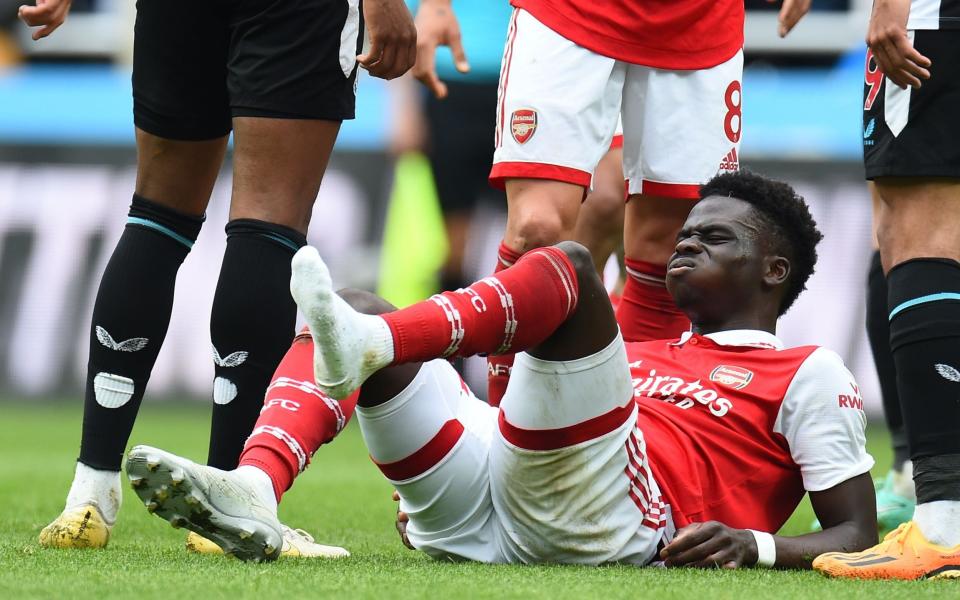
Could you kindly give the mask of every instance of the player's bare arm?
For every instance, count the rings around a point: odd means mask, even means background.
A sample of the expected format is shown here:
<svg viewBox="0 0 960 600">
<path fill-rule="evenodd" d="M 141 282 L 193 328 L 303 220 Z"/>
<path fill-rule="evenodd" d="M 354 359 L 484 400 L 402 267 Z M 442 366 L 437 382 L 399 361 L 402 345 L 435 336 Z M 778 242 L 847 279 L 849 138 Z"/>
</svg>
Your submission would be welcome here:
<svg viewBox="0 0 960 600">
<path fill-rule="evenodd" d="M 910 0 L 875 0 L 868 27 L 867 43 L 872 51 L 881 71 L 894 83 L 903 89 L 908 86 L 919 88 L 924 80 L 929 79 L 932 61 L 915 49 L 906 29 L 910 8 Z"/>
<path fill-rule="evenodd" d="M 784 0 L 778 15 L 778 33 L 781 38 L 786 36 L 808 12 L 810 8 L 812 0 Z M 777 0 L 767 0 L 772 4 Z"/>
<path fill-rule="evenodd" d="M 873 485 L 868 473 L 863 473 L 826 490 L 809 493 L 816 514 L 824 526 L 823 531 L 794 537 L 773 536 L 776 552 L 775 567 L 809 569 L 814 558 L 824 552 L 860 550 L 876 543 L 876 514 Z M 720 567 L 730 569 L 757 564 L 758 550 L 756 538 L 749 530 L 736 529 L 715 521 L 703 523 L 694 523 L 678 531 L 673 541 L 660 552 L 667 566 L 684 566 L 705 568 Z"/>
<path fill-rule="evenodd" d="M 363 3 L 364 17 L 371 44 L 367 52 L 358 56 L 357 60 L 363 68 L 376 77 L 389 80 L 401 76 L 412 67 L 416 59 L 417 35 L 410 12 L 402 0 L 368 0 Z"/>
<path fill-rule="evenodd" d="M 73 0 L 36 0 L 36 5 L 21 5 L 18 10 L 18 18 L 30 27 L 40 27 L 32 33 L 32 40 L 39 40 L 49 35 L 65 22 Z"/>
<path fill-rule="evenodd" d="M 456 69 L 464 74 L 470 69 L 461 41 L 459 25 L 451 6 L 451 0 L 422 0 L 416 18 L 417 39 L 416 62 L 413 68 L 413 75 L 419 80 L 439 99 L 447 96 L 447 87 L 439 78 L 436 71 L 435 61 L 436 47 L 447 45 L 452 53 Z"/>
</svg>

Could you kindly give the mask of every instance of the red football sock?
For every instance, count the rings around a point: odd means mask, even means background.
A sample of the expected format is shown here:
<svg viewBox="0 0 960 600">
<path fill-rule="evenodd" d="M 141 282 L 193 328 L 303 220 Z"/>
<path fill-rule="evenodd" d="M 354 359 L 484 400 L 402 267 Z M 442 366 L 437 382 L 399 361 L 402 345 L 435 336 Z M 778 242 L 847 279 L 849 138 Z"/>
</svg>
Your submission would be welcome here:
<svg viewBox="0 0 960 600">
<path fill-rule="evenodd" d="M 493 355 L 487 358 L 488 368 L 488 403 L 492 406 L 499 406 L 506 389 L 514 360 L 514 354 Z M 515 264 L 522 254 L 511 249 L 505 242 L 501 242 L 498 249 L 498 258 L 495 270 L 495 274 Z"/>
<path fill-rule="evenodd" d="M 682 333 L 690 329 L 690 323 L 686 315 L 677 308 L 665 286 L 666 266 L 625 258 L 627 277 L 620 301 L 616 311 L 616 317 L 625 341 L 642 341 L 679 338 Z"/>
<path fill-rule="evenodd" d="M 575 269 L 566 254 L 553 246 L 529 252 L 512 267 L 456 292 L 445 292 L 403 309 L 382 315 L 393 335 L 395 364 L 423 361 L 454 356 L 510 353 L 525 350 L 545 340 L 574 310 L 577 300 L 578 284 Z"/>
<path fill-rule="evenodd" d="M 339 402 L 325 395 L 315 386 L 313 368 L 314 350 L 311 336 L 302 334 L 297 337 L 277 368 L 270 386 L 267 390 L 263 409 L 240 457 L 239 465 L 252 465 L 266 472 L 272 481 L 277 500 L 290 488 L 295 478 L 307 467 L 314 452 L 322 445 L 332 440 L 345 426 L 353 413 L 360 390 Z"/>
</svg>

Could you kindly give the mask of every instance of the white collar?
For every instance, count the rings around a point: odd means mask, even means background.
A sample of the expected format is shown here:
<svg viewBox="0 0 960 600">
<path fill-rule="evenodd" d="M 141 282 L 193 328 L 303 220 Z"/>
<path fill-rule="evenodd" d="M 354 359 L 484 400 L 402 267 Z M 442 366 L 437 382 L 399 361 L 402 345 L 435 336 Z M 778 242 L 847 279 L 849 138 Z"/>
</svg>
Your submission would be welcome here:
<svg viewBox="0 0 960 600">
<path fill-rule="evenodd" d="M 710 339 L 719 345 L 728 346 L 753 347 L 780 350 L 784 348 L 783 342 L 773 334 L 761 330 L 739 329 L 737 330 L 729 330 L 712 333 L 703 336 Z M 679 346 L 687 342 L 694 335 L 690 330 L 683 333 L 680 339 L 672 344 Z"/>
</svg>

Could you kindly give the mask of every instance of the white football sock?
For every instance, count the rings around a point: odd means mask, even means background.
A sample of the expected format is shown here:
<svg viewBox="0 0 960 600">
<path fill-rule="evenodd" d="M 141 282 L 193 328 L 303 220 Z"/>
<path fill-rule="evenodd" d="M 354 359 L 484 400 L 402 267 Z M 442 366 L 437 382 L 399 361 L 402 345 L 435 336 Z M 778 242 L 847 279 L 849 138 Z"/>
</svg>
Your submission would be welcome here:
<svg viewBox="0 0 960 600">
<path fill-rule="evenodd" d="M 893 470 L 893 480 L 892 491 L 898 495 L 909 499 L 916 502 L 916 492 L 915 485 L 913 481 L 913 466 L 912 461 L 905 461 L 901 470 L 897 471 Z"/>
<path fill-rule="evenodd" d="M 267 473 L 260 469 L 251 465 L 241 465 L 233 472 L 240 480 L 251 487 L 263 505 L 271 510 L 276 516 L 278 504 L 275 494 L 272 481 Z"/>
<path fill-rule="evenodd" d="M 948 547 L 952 547 L 960 544 L 960 501 L 935 501 L 916 505 L 913 519 L 926 539 L 933 543 Z"/>
<path fill-rule="evenodd" d="M 88 504 L 93 504 L 97 506 L 107 524 L 112 526 L 115 522 L 122 500 L 121 483 L 119 471 L 99 470 L 88 466 L 78 461 L 76 466 L 75 475 L 66 501 L 65 510 Z"/>
</svg>

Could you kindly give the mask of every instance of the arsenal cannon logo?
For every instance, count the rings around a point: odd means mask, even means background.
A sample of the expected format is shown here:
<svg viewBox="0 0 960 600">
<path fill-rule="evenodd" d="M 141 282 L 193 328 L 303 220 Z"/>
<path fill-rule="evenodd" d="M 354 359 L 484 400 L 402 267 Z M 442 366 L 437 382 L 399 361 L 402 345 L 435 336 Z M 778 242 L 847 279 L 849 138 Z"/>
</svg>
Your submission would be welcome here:
<svg viewBox="0 0 960 600">
<path fill-rule="evenodd" d="M 513 138 L 520 144 L 524 144 L 534 135 L 537 125 L 537 114 L 535 110 L 529 109 L 518 109 L 511 114 L 511 130 Z"/>
</svg>

